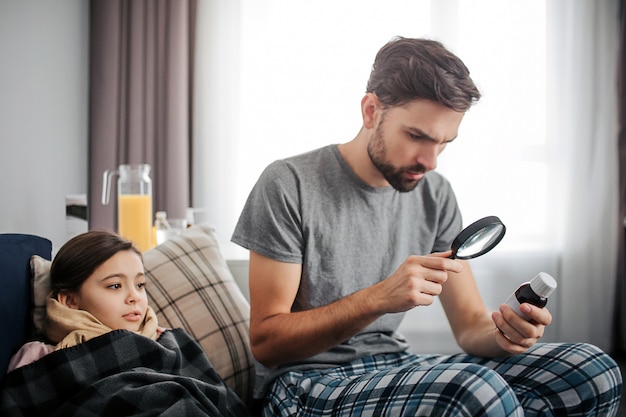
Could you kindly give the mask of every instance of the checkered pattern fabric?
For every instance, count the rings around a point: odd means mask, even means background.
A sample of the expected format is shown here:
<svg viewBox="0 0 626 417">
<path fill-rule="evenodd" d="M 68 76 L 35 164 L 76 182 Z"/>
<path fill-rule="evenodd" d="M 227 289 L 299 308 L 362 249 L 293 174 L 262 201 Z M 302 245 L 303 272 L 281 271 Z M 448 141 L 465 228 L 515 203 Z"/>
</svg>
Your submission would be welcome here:
<svg viewBox="0 0 626 417">
<path fill-rule="evenodd" d="M 362 358 L 344 366 L 324 370 L 287 372 L 274 382 L 263 411 L 266 416 L 407 416 L 614 416 L 618 410 L 622 381 L 618 366 L 610 357 L 594 346 L 586 344 L 538 344 L 524 354 L 506 358 L 488 359 L 461 354 L 451 356 L 391 354 Z"/>
<path fill-rule="evenodd" d="M 196 342 L 180 329 L 164 332 L 157 341 L 123 330 L 116 330 L 73 347 L 56 351 L 29 365 L 21 367 L 5 376 L 0 392 L 0 415 L 7 417 L 50 416 L 191 416 L 237 417 L 249 416 L 249 412 L 239 398 L 227 387 L 211 365 Z"/>
<path fill-rule="evenodd" d="M 253 359 L 249 346 L 249 305 L 236 283 L 221 253 L 214 229 L 205 225 L 189 228 L 181 234 L 144 253 L 144 262 L 147 279 L 147 290 L 151 306 L 157 314 L 159 325 L 171 328 L 184 328 L 201 346 L 215 368 L 228 385 L 247 403 L 251 398 L 254 370 Z"/>
</svg>

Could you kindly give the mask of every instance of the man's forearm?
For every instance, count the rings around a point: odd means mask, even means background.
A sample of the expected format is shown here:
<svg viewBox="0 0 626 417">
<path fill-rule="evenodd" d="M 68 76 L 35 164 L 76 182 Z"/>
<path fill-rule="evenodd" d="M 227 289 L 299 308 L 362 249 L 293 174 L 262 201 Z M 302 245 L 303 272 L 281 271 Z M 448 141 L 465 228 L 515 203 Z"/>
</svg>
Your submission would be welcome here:
<svg viewBox="0 0 626 417">
<path fill-rule="evenodd" d="M 257 323 L 251 330 L 252 351 L 256 359 L 268 367 L 273 368 L 285 363 L 293 362 L 304 359 L 325 351 L 349 339 L 377 319 L 381 314 L 368 294 L 371 289 L 364 289 L 328 305 L 310 310 L 292 313 L 279 314 L 269 317 Z"/>
</svg>

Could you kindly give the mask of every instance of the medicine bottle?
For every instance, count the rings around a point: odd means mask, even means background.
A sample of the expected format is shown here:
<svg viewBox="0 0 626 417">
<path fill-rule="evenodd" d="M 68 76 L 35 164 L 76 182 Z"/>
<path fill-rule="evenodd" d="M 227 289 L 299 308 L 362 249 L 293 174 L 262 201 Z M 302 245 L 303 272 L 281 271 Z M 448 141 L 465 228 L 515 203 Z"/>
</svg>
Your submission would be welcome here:
<svg viewBox="0 0 626 417">
<path fill-rule="evenodd" d="M 508 299 L 506 303 L 508 305 L 518 314 L 526 320 L 530 320 L 530 317 L 520 311 L 520 305 L 523 303 L 528 303 L 536 306 L 542 308 L 547 304 L 548 298 L 556 288 L 557 284 L 554 278 L 550 275 L 544 272 L 539 272 L 531 281 L 521 284 L 516 290 Z"/>
<path fill-rule="evenodd" d="M 154 241 L 155 245 L 159 245 L 163 243 L 167 240 L 168 232 L 171 226 L 167 220 L 167 215 L 165 211 L 157 211 L 155 215 L 154 230 L 155 228 L 155 239 Z"/>
</svg>

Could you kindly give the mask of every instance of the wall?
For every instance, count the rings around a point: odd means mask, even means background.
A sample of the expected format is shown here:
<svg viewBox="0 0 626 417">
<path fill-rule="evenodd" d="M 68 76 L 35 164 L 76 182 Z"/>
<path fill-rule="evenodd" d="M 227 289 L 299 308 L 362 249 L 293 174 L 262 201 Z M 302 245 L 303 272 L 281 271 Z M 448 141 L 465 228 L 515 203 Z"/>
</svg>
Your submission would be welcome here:
<svg viewBox="0 0 626 417">
<path fill-rule="evenodd" d="M 88 47 L 89 31 L 88 24 L 89 2 L 84 0 L 47 1 L 43 0 L 1 0 L 0 5 L 0 141 L 0 233 L 29 233 L 45 236 L 52 240 L 55 251 L 65 240 L 65 194 L 87 193 L 88 66 Z"/>
</svg>

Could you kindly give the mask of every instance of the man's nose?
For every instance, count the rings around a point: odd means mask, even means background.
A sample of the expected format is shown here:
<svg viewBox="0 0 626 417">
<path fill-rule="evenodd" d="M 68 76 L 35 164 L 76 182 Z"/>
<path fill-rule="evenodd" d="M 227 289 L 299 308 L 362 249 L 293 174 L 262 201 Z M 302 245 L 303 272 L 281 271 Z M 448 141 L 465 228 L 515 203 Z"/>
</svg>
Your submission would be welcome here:
<svg viewBox="0 0 626 417">
<path fill-rule="evenodd" d="M 427 169 L 427 171 L 434 170 L 437 166 L 437 159 L 440 152 L 439 145 L 437 144 L 430 144 L 421 147 L 417 156 L 416 161 Z"/>
</svg>

